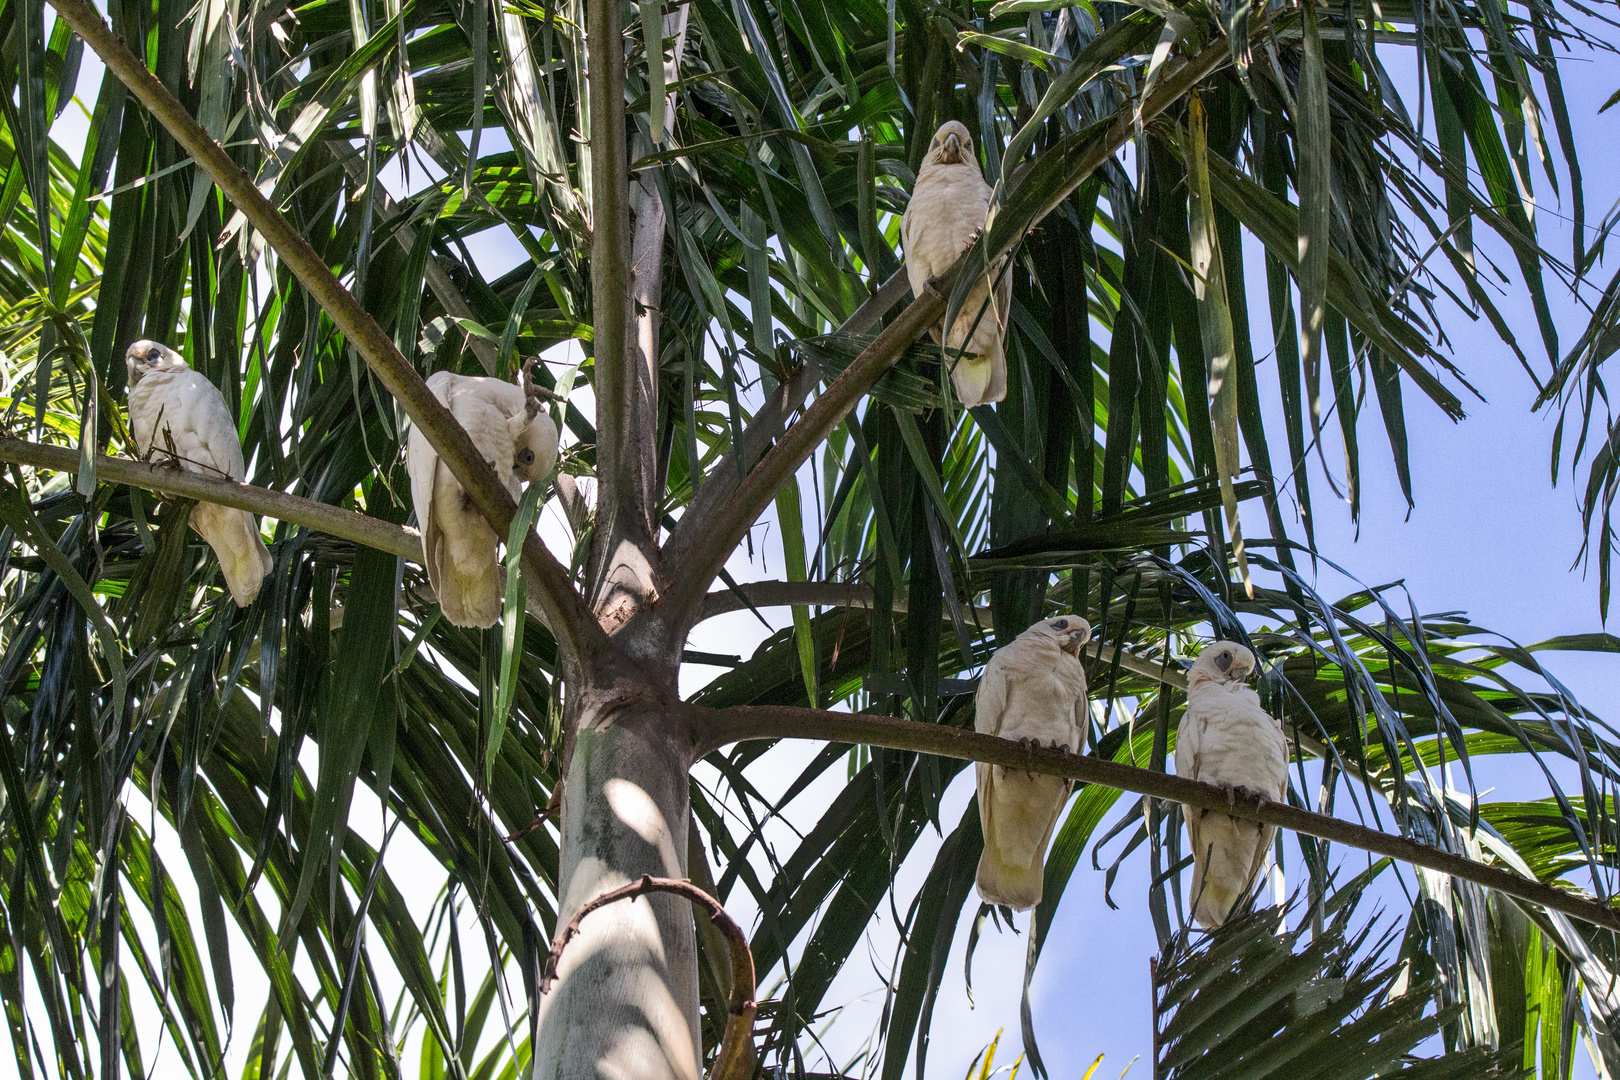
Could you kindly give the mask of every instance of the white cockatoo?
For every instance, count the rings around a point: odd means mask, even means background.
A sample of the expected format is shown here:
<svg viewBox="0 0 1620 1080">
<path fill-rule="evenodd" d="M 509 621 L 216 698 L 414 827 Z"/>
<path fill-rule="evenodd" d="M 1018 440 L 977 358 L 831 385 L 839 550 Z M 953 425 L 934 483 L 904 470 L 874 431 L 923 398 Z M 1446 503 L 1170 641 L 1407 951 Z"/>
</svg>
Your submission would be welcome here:
<svg viewBox="0 0 1620 1080">
<path fill-rule="evenodd" d="M 1245 683 L 1257 666 L 1252 652 L 1240 644 L 1220 640 L 1204 648 L 1188 673 L 1187 708 L 1178 727 L 1175 760 L 1177 775 L 1283 803 L 1286 799 L 1288 754 L 1281 724 L 1263 709 L 1258 694 Z M 1277 827 L 1211 810 L 1183 807 L 1195 865 L 1192 894 L 1195 899 L 1195 919 L 1208 930 L 1220 926 L 1236 903 L 1246 894 L 1263 865 L 1276 833 Z"/>
<path fill-rule="evenodd" d="M 921 166 L 900 227 L 906 268 L 913 294 L 921 297 L 930 279 L 947 271 L 984 229 L 993 189 L 984 181 L 970 133 L 960 121 L 948 121 L 937 130 Z M 967 407 L 1000 401 L 1006 396 L 1007 380 L 1003 340 L 1010 313 L 1011 283 L 1010 266 L 993 287 L 987 274 L 969 290 L 943 343 L 957 397 Z M 930 330 L 936 342 L 942 339 L 938 325 Z"/>
<path fill-rule="evenodd" d="M 127 349 L 128 409 L 138 454 L 145 460 L 170 462 L 187 471 L 242 482 L 245 478 L 245 464 L 237 429 L 221 392 L 186 363 L 178 353 L 155 341 L 139 340 Z M 241 608 L 250 605 L 258 595 L 263 579 L 274 566 L 252 513 L 200 501 L 193 509 L 188 522 L 214 550 L 235 603 Z"/>
<path fill-rule="evenodd" d="M 1072 615 L 1039 621 L 993 655 L 986 666 L 977 691 L 975 727 L 977 732 L 1082 753 L 1089 726 L 1086 676 L 1078 654 L 1092 632 L 1088 621 Z M 1045 850 L 1072 788 L 1071 780 L 978 762 L 977 787 L 984 845 L 977 872 L 977 888 L 984 901 L 1022 910 L 1034 907 L 1042 897 Z"/>
<path fill-rule="evenodd" d="M 413 424 L 408 435 L 407 464 L 429 577 L 445 617 L 456 626 L 488 628 L 500 619 L 504 585 L 496 547 L 500 540 L 426 438 Z M 467 432 L 474 445 L 496 471 L 515 500 L 521 493 L 522 485 L 546 477 L 558 460 L 559 430 L 544 409 L 524 367 L 517 384 L 490 377 L 464 376 L 443 370 L 427 378 L 427 386 Z"/>
</svg>

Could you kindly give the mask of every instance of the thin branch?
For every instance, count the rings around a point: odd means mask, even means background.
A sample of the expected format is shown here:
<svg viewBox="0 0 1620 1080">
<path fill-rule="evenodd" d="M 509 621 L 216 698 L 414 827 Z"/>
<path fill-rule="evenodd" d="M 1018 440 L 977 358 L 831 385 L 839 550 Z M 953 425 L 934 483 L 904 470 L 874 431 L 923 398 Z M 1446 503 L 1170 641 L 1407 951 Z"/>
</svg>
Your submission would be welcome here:
<svg viewBox="0 0 1620 1080">
<path fill-rule="evenodd" d="M 689 881 L 644 875 L 640 880 L 602 894 L 584 905 L 573 917 L 552 943 L 540 985 L 540 995 L 547 993 L 558 977 L 558 966 L 563 952 L 570 940 L 579 933 L 582 920 L 593 911 L 619 900 L 634 898 L 652 892 L 667 892 L 681 896 L 703 909 L 726 938 L 730 953 L 732 973 L 728 1015 L 720 1047 L 709 1080 L 748 1080 L 753 1070 L 752 1028 L 757 1007 L 755 966 L 746 935 L 717 899 Z"/>
<path fill-rule="evenodd" d="M 350 510 L 277 491 L 163 465 L 98 454 L 95 466 L 98 482 L 115 483 L 237 509 L 310 529 L 423 563 L 423 552 L 418 532 Z M 76 473 L 80 466 L 80 455 L 74 450 L 0 436 L 0 460 L 59 472 Z"/>
<path fill-rule="evenodd" d="M 122 458 L 97 455 L 96 468 L 98 483 L 112 483 L 237 509 L 309 529 L 404 558 L 419 565 L 426 565 L 418 531 L 350 510 L 274 490 L 174 468 Z M 80 465 L 79 453 L 69 449 L 0 436 L 0 461 L 66 473 L 76 473 Z M 527 610 L 550 629 L 546 610 L 538 603 L 533 576 L 525 564 L 525 579 L 532 587 L 527 592 Z"/>
<path fill-rule="evenodd" d="M 453 318 L 477 321 L 475 314 L 436 256 L 430 252 L 424 262 L 424 281 L 447 314 Z M 474 334 L 467 334 L 466 343 L 487 374 L 493 376 L 497 374 L 498 359 L 495 346 L 486 339 Z M 379 182 L 372 193 L 374 209 L 379 221 L 389 221 L 399 216 L 403 211 Z M 415 229 L 410 223 L 402 222 L 395 225 L 392 235 L 407 255 L 412 251 L 416 240 Z M 346 173 L 357 184 L 366 182 L 365 166 L 357 157 L 345 155 L 341 158 Z"/>
<path fill-rule="evenodd" d="M 788 707 L 752 706 L 700 711 L 695 722 L 700 734 L 698 755 L 737 741 L 792 738 L 887 747 L 999 765 L 1045 775 L 1060 776 L 1264 822 L 1451 875 L 1606 929 L 1620 930 L 1620 912 L 1552 885 L 1399 836 L 1201 782 L 1105 760 L 1038 747 L 952 727 L 886 717 Z"/>
<path fill-rule="evenodd" d="M 319 254 L 258 189 L 251 179 L 112 31 L 88 0 L 51 0 L 57 11 L 232 201 L 326 313 L 419 428 L 499 535 L 506 535 L 516 507 L 505 488 L 463 430 L 373 318 L 341 284 Z M 569 662 L 583 666 L 609 648 L 608 639 L 573 588 L 566 570 L 554 559 L 532 531 L 524 542 L 523 557 L 540 604 Z"/>
<path fill-rule="evenodd" d="M 796 606 L 872 608 L 874 601 L 874 590 L 870 585 L 834 582 L 755 581 L 740 583 L 736 589 L 715 590 L 707 594 L 699 621 L 740 610 L 750 605 L 758 608 Z M 909 609 L 905 596 L 894 596 L 891 610 L 904 614 Z M 982 619 L 989 621 L 991 610 L 988 606 L 973 609 Z M 950 616 L 945 612 L 942 617 L 948 621 Z"/>
<path fill-rule="evenodd" d="M 681 565 L 686 553 L 705 531 L 704 525 L 737 488 L 744 473 L 752 469 L 770 448 L 788 419 L 821 380 L 821 372 L 809 364 L 789 377 L 755 414 L 743 432 L 739 446 L 732 448 L 711 468 L 686 508 L 664 547 L 666 565 Z M 855 335 L 867 333 L 910 289 L 905 267 L 900 268 L 841 325 L 837 333 Z"/>
<path fill-rule="evenodd" d="M 707 594 L 700 621 L 744 609 L 744 599 L 755 608 L 801 605 L 825 607 L 871 608 L 876 600 L 870 585 L 832 582 L 801 582 L 761 581 L 740 584 L 737 589 L 716 590 Z M 1104 666 L 1116 664 L 1135 674 L 1182 691 L 1186 689 L 1186 676 L 1178 667 L 1138 656 L 1114 645 L 1099 640 L 1082 649 L 1082 659 L 1089 657 Z M 1312 757 L 1327 758 L 1332 752 L 1325 743 L 1298 731 L 1288 731 L 1287 740 Z M 1371 784 L 1382 786 L 1385 780 L 1376 774 L 1365 772 L 1353 762 L 1340 762 L 1347 772 Z M 898 613 L 908 612 L 907 598 L 898 594 L 891 599 L 892 610 Z M 980 605 L 973 610 L 982 623 L 988 624 L 993 618 L 992 608 Z M 949 621 L 949 611 L 941 611 L 941 617 Z"/>
<path fill-rule="evenodd" d="M 681 556 L 682 575 L 670 586 L 664 602 L 687 623 L 697 617 L 711 581 L 747 531 L 771 503 L 780 488 L 814 452 L 900 355 L 944 314 L 956 278 L 976 256 L 971 246 L 948 271 L 937 278 L 831 383 L 713 514 L 697 522 L 690 549 Z M 1137 126 L 1130 114 L 1120 117 L 1076 154 L 1068 184 L 1047 194 L 1025 225 L 1031 229 L 1058 207 L 1081 182 L 1134 138 Z M 1161 88 L 1140 107 L 1141 121 L 1148 122 L 1230 59 L 1225 40 L 1212 43 L 1163 81 Z M 996 267 L 1022 239 L 1005 219 L 992 225 L 983 265 Z"/>
<path fill-rule="evenodd" d="M 756 608 L 794 606 L 870 608 L 876 603 L 873 586 L 857 583 L 823 582 L 754 581 L 741 583 L 736 587 L 711 591 L 706 595 L 699 621 L 740 610 L 750 605 Z M 1099 640 L 1082 652 L 1105 664 L 1117 662 L 1125 669 L 1182 690 L 1186 689 L 1186 678 L 1176 666 L 1165 669 L 1161 662 L 1144 659 Z M 908 598 L 898 595 L 891 599 L 892 611 L 903 614 L 908 611 Z M 992 607 L 976 605 L 972 612 L 985 622 L 992 620 Z M 948 621 L 951 614 L 942 611 L 941 617 Z"/>
</svg>

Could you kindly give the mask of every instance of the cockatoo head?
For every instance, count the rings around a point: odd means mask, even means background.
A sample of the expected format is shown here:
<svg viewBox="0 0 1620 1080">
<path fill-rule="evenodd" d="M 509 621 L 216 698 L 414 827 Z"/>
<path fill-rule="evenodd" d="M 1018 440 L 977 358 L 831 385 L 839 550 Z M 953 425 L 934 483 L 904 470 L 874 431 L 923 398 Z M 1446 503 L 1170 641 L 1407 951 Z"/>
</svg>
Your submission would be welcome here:
<svg viewBox="0 0 1620 1080">
<path fill-rule="evenodd" d="M 516 433 L 513 466 L 515 475 L 522 483 L 530 483 L 544 478 L 551 470 L 558 459 L 559 437 L 555 424 L 547 413 L 539 412 L 531 418 L 519 419 L 523 427 Z"/>
<path fill-rule="evenodd" d="M 522 365 L 516 378 L 517 385 L 525 392 L 525 413 L 511 420 L 514 442 L 514 474 L 521 483 L 529 483 L 542 479 L 549 473 L 557 461 L 559 449 L 559 431 L 545 409 L 545 399 L 563 400 L 560 396 L 539 386 L 533 379 L 532 370 L 541 363 L 540 357 L 532 357 Z"/>
<path fill-rule="evenodd" d="M 972 164 L 977 167 L 973 141 L 968 129 L 961 122 L 952 120 L 941 125 L 932 140 L 924 164 Z"/>
<path fill-rule="evenodd" d="M 178 353 L 159 343 L 148 340 L 140 340 L 131 344 L 126 352 L 126 366 L 128 374 L 128 383 L 132 385 L 145 375 L 154 372 L 171 372 L 186 371 L 190 368 Z"/>
<path fill-rule="evenodd" d="M 1088 621 L 1078 616 L 1067 615 L 1045 620 L 1034 625 L 1025 633 L 1035 633 L 1053 638 L 1061 650 L 1077 658 L 1081 649 L 1091 636 L 1091 627 Z"/>
<path fill-rule="evenodd" d="M 1195 661 L 1188 675 L 1189 684 L 1198 681 L 1212 682 L 1219 685 L 1243 684 L 1254 671 L 1257 664 L 1254 655 L 1246 646 L 1230 641 L 1222 640 L 1206 646 Z"/>
</svg>

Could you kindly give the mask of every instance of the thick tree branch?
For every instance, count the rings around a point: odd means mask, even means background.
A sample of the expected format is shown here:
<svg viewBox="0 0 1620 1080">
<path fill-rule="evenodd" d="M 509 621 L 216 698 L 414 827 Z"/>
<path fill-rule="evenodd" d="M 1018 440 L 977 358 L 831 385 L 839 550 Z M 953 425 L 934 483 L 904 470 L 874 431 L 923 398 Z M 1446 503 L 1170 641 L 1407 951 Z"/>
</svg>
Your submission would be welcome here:
<svg viewBox="0 0 1620 1080">
<path fill-rule="evenodd" d="M 110 72 L 125 84 L 247 218 L 326 313 L 428 439 L 498 535 L 506 535 L 516 507 L 508 493 L 454 418 L 434 397 L 412 365 L 397 351 L 392 340 L 332 273 L 324 260 L 258 189 L 254 183 L 112 31 L 88 0 L 51 0 L 54 7 L 78 35 L 99 55 Z M 539 601 L 566 657 L 573 664 L 586 664 L 608 647 L 607 639 L 573 588 L 566 570 L 554 559 L 532 531 L 524 542 L 523 556 Z"/>
<path fill-rule="evenodd" d="M 461 292 L 454 284 L 436 256 L 429 252 L 424 265 L 424 281 L 447 314 L 454 318 L 477 321 L 475 314 Z M 487 374 L 492 376 L 497 373 L 498 358 L 495 345 L 486 339 L 469 333 L 464 340 Z M 379 182 L 372 194 L 374 209 L 380 221 L 388 221 L 398 216 L 402 211 Z M 416 238 L 414 226 L 400 222 L 393 231 L 393 237 L 407 255 L 413 250 Z M 356 184 L 365 183 L 367 178 L 364 164 L 356 157 L 344 155 L 342 161 L 345 171 Z"/>
<path fill-rule="evenodd" d="M 718 710 L 700 710 L 695 723 L 700 733 L 699 754 L 735 742 L 758 739 L 799 738 L 830 742 L 873 745 L 999 765 L 1045 775 L 1060 776 L 1267 823 L 1451 875 L 1609 930 L 1620 930 L 1620 913 L 1600 902 L 1584 898 L 1554 886 L 1395 835 L 1279 803 L 1233 793 L 1222 787 L 1100 759 L 1032 746 L 958 728 L 880 716 L 786 707 L 740 707 Z"/>
<path fill-rule="evenodd" d="M 653 524 L 657 426 L 657 325 L 664 233 L 663 206 L 657 199 L 640 198 L 633 248 L 631 239 L 621 0 L 586 0 L 586 23 L 590 137 L 592 238 L 590 264 L 596 403 L 598 479 L 597 517 L 588 560 L 586 596 L 597 615 L 610 629 L 622 624 L 655 593 L 658 559 Z"/>
<path fill-rule="evenodd" d="M 682 575 L 670 587 L 666 600 L 684 626 L 698 616 L 707 588 L 743 536 L 775 498 L 776 493 L 858 403 L 877 380 L 924 331 L 943 317 L 955 279 L 975 256 L 971 248 L 898 316 L 828 387 L 780 439 L 715 512 L 700 522 L 690 548 L 681 557 Z M 1024 227 L 1032 228 L 1064 201 L 1081 182 L 1134 138 L 1136 123 L 1131 115 L 1122 115 L 1077 152 L 1064 184 L 1049 192 Z M 1140 108 L 1141 121 L 1151 120 L 1230 59 L 1229 47 L 1223 39 L 1212 44 L 1178 68 Z M 1022 238 L 1006 219 L 992 223 L 983 265 L 998 266 Z"/>
<path fill-rule="evenodd" d="M 757 1008 L 755 966 L 746 934 L 717 899 L 690 881 L 644 875 L 639 880 L 604 893 L 584 905 L 558 934 L 550 948 L 540 985 L 541 996 L 547 993 L 558 976 L 558 966 L 563 952 L 571 939 L 579 933 L 583 919 L 595 910 L 623 899 L 631 899 L 653 892 L 666 892 L 681 896 L 703 910 L 726 939 L 731 959 L 731 986 L 727 1020 L 718 1052 L 710 1075 L 711 1080 L 747 1080 L 753 1073 L 753 1023 Z"/>
<path fill-rule="evenodd" d="M 712 467 L 685 510 L 664 547 L 666 564 L 680 566 L 689 550 L 706 529 L 704 525 L 737 488 L 744 472 L 752 469 L 782 431 L 787 419 L 813 390 L 821 378 L 820 370 L 807 365 L 781 384 L 744 429 L 739 447 L 733 447 Z M 840 326 L 838 333 L 857 335 L 867 333 L 910 289 L 904 267 L 897 271 Z M 740 452 L 743 467 L 737 464 Z"/>
</svg>

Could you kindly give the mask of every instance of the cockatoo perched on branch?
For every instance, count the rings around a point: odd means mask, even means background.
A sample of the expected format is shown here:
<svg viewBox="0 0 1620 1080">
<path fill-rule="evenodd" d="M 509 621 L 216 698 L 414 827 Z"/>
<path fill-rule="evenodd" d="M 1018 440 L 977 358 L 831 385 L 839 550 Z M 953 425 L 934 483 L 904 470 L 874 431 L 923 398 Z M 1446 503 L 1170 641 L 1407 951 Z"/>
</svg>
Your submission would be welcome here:
<svg viewBox="0 0 1620 1080">
<path fill-rule="evenodd" d="M 457 626 L 489 628 L 500 618 L 504 590 L 497 549 L 499 538 L 421 432 L 413 424 L 408 435 L 407 463 L 429 576 L 445 617 Z M 526 364 L 516 384 L 489 377 L 464 376 L 443 370 L 427 378 L 427 386 L 463 427 L 478 450 L 493 467 L 514 499 L 520 496 L 522 485 L 548 476 L 558 458 L 559 432 L 542 405 L 541 391 L 532 384 Z"/>
<path fill-rule="evenodd" d="M 981 733 L 1077 752 L 1083 751 L 1089 726 L 1086 677 L 1078 653 L 1090 636 L 1090 623 L 1076 616 L 1064 616 L 1035 623 L 989 660 L 977 689 L 975 728 Z M 1072 781 L 979 762 L 976 767 L 980 816 L 985 844 L 977 870 L 977 888 L 984 901 L 1021 910 L 1034 907 L 1042 897 L 1046 848 L 1072 788 Z"/>
<path fill-rule="evenodd" d="M 986 224 L 992 190 L 983 178 L 970 133 L 962 123 L 950 120 L 937 130 L 921 166 L 901 226 L 906 268 L 913 294 L 921 297 L 930 279 L 947 271 L 978 236 Z M 958 399 L 967 408 L 1004 399 L 1007 385 L 1003 340 L 1010 313 L 1011 285 L 1010 267 L 992 287 L 987 274 L 971 287 L 943 344 Z M 930 331 L 936 342 L 942 339 L 938 325 Z"/>
<path fill-rule="evenodd" d="M 1218 641 L 1204 648 L 1188 673 L 1187 708 L 1178 728 L 1175 763 L 1178 776 L 1223 786 L 1279 802 L 1287 800 L 1287 748 L 1281 725 L 1262 708 L 1258 695 L 1245 682 L 1256 667 L 1251 650 L 1231 641 Z M 1235 904 L 1247 893 L 1264 862 L 1277 831 L 1275 826 L 1210 810 L 1184 806 L 1187 830 L 1196 863 L 1191 893 L 1195 899 L 1195 917 L 1207 930 L 1221 926 Z"/>
<path fill-rule="evenodd" d="M 240 482 L 245 479 L 245 462 L 236 428 L 221 392 L 167 346 L 143 339 L 130 345 L 125 355 L 128 378 L 128 409 L 139 455 L 144 459 L 170 462 L 185 470 Z M 189 522 L 215 552 L 235 603 L 244 608 L 253 602 L 273 564 L 253 516 L 245 511 L 202 502 L 191 511 Z"/>
</svg>

